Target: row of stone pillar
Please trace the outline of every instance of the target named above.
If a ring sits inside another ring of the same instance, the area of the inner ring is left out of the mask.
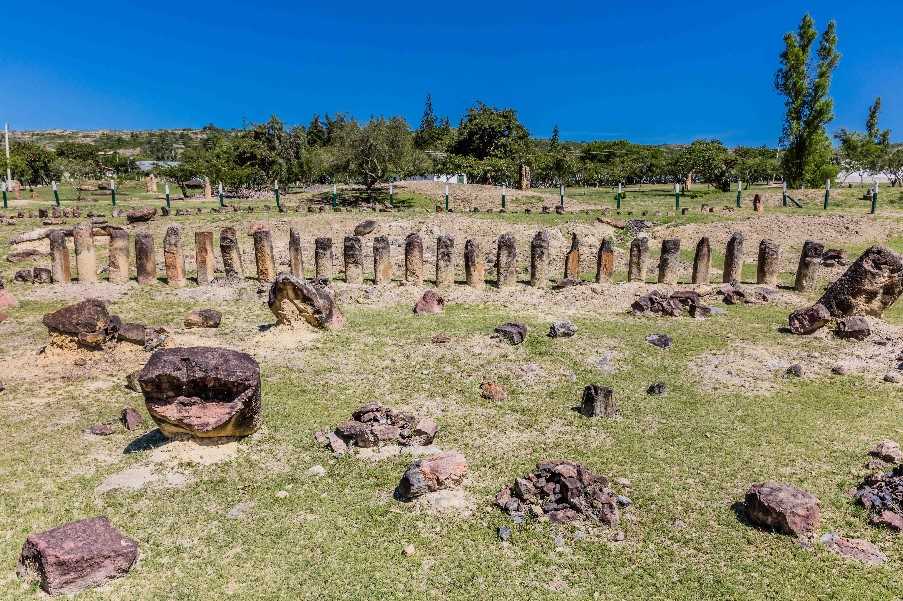
[[[172,225],[166,231],[163,242],[165,276],[169,285],[180,288],[187,283],[181,225]],[[91,223],[75,225],[73,236],[79,281],[97,282],[96,260]],[[536,233],[530,244],[530,286],[546,287],[550,280],[551,253],[549,234],[544,230]],[[119,283],[129,280],[129,255],[128,232],[121,229],[110,229],[108,276],[110,282]],[[517,250],[513,236],[504,233],[498,240],[496,252],[496,285],[503,288],[517,283]],[[146,231],[135,235],[135,260],[138,284],[154,283],[158,278],[153,236]],[[260,228],[253,232],[254,254],[257,278],[262,281],[273,281],[277,274],[270,229]],[[240,279],[246,276],[235,227],[223,227],[220,232],[220,249],[226,279]],[[195,232],[195,252],[198,285],[207,285],[213,281],[215,269],[213,231]],[[781,248],[769,239],[759,243],[756,282],[776,286],[780,272]],[[455,239],[443,234],[436,241],[435,280],[439,287],[454,285]],[[424,280],[423,239],[415,233],[405,238],[403,280],[419,286]],[[804,245],[797,272],[795,288],[803,292],[813,287],[824,246],[808,240]],[[361,284],[364,279],[364,253],[360,236],[347,236],[343,242],[344,277],[347,283]],[[476,240],[467,240],[464,247],[464,269],[466,284],[479,289],[485,285],[486,271],[485,256]],[[678,284],[680,243],[678,239],[662,240],[656,281],[665,284]],[[71,278],[67,240],[63,231],[55,230],[50,235],[53,281],[68,282]],[[649,239],[641,237],[630,242],[627,279],[632,282],[646,282],[649,263]],[[373,273],[375,284],[389,283],[394,275],[388,236],[376,236],[373,241]],[[744,235],[735,232],[727,242],[722,279],[725,283],[741,281]],[[320,237],[314,243],[314,271],[317,278],[335,277],[332,238]],[[710,283],[711,251],[709,238],[702,237],[696,246],[691,279],[692,284]],[[614,269],[614,249],[611,239],[605,238],[597,249],[595,282],[610,282]],[[578,281],[582,278],[579,238],[572,233],[571,245],[564,260],[564,280]],[[289,269],[293,275],[304,277],[301,231],[292,227],[289,232]]]

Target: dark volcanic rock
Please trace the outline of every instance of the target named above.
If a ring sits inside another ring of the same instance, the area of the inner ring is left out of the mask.
[[[126,213],[126,220],[128,224],[151,221],[156,214],[156,208],[152,207],[143,207],[130,210]]]
[[[221,325],[222,315],[219,311],[208,308],[204,309],[194,310],[186,314],[183,323],[186,328],[217,328]]]
[[[318,328],[331,329],[341,328],[345,323],[345,318],[335,301],[327,280],[305,280],[286,273],[279,273],[270,288],[268,299],[268,305],[280,325],[292,325],[300,320]]]
[[[678,291],[668,294],[658,290],[653,290],[637,298],[631,305],[632,312],[636,315],[649,314],[676,317],[681,315],[685,310],[693,317],[708,317],[708,307],[702,303],[700,295],[693,290]]]
[[[52,313],[45,314],[42,319],[42,323],[53,333],[60,334],[74,338],[79,344],[89,347],[98,347],[114,337],[118,328],[119,321],[110,315],[105,302],[97,299],[87,299],[76,304],[67,306]]]
[[[658,382],[650,385],[647,389],[647,394],[654,396],[660,396],[666,394],[667,390],[666,384],[662,382]]]
[[[33,271],[30,267],[26,269],[21,269],[16,271],[13,278],[15,282],[30,283],[33,281]]]
[[[818,330],[830,321],[831,315],[825,306],[819,303],[809,307],[794,311],[789,317],[789,326],[792,333],[797,334],[811,334]]]
[[[593,473],[580,464],[569,461],[550,461],[537,464],[536,470],[516,480],[513,485],[504,487],[496,496],[496,504],[511,515],[524,515],[528,510],[537,515],[546,514],[551,521],[560,523],[583,519],[597,521],[609,526],[615,526],[620,520],[616,494],[610,489],[608,478]]]
[[[430,492],[454,487],[461,483],[466,475],[468,470],[467,462],[463,454],[455,451],[448,451],[415,461],[408,467],[397,488],[397,492],[400,498],[409,500]]]
[[[552,323],[549,330],[548,337],[556,338],[565,337],[571,337],[575,335],[576,331],[576,326],[570,321],[562,320],[564,321],[557,321]]]
[[[37,581],[42,589],[51,595],[74,594],[87,588],[99,586],[110,580],[126,575],[138,558],[138,546],[135,541],[125,536],[109,523],[107,517],[96,517],[66,524],[44,532],[30,535],[22,547],[16,574],[28,581]]]
[[[767,481],[762,483],[752,485],[745,496],[745,507],[747,519],[755,525],[782,533],[800,536],[809,536],[817,530],[820,522],[820,511],[818,499],[810,493],[788,484]]]
[[[509,322],[496,327],[494,331],[500,338],[513,345],[521,344],[525,339],[527,335],[527,328],[524,324]]]
[[[869,511],[871,523],[887,527],[896,530],[903,528],[903,465],[898,465],[890,472],[869,474],[858,487],[854,497],[859,504]]]
[[[416,314],[435,314],[442,313],[444,309],[445,299],[433,290],[426,290],[413,307],[413,312]]]
[[[871,333],[868,321],[863,316],[851,316],[838,320],[837,325],[836,336],[846,339],[849,338],[861,341],[867,338]]]
[[[374,220],[365,220],[357,225],[354,229],[354,236],[364,236],[369,234],[375,231],[379,224]]]
[[[672,341],[671,337],[665,334],[649,334],[645,339],[646,341],[654,346],[664,349],[670,348],[672,345]]]
[[[126,407],[121,411],[120,421],[127,430],[131,431],[143,427],[145,423],[143,416],[136,410],[130,407]]]
[[[138,345],[144,346],[147,338],[147,329],[144,324],[130,323],[122,323],[117,330],[117,340],[127,342]]]
[[[184,433],[199,437],[245,436],[256,431],[262,421],[260,387],[260,371],[257,362],[247,354],[227,349],[204,347],[189,347],[158,350],[151,357],[138,376],[148,411],[163,433],[168,436]]]

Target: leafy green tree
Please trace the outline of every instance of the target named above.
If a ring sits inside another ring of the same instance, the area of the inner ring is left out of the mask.
[[[776,150],[764,146],[760,147],[738,147],[733,151],[734,159],[734,175],[746,185],[757,182],[771,181],[780,171],[780,163],[779,154]]]
[[[392,176],[402,176],[410,173],[415,162],[413,136],[406,122],[400,116],[388,120],[382,117],[378,117],[371,120],[356,132],[354,138],[350,140],[350,149],[348,171],[353,180],[364,185],[369,190],[373,189],[377,184],[388,181]]]
[[[326,143],[327,135],[325,127],[321,123],[319,115],[315,113],[307,129],[307,141],[309,146],[316,147],[324,146]]]
[[[458,128],[457,137],[453,150],[455,154],[468,156],[482,160],[490,157],[517,160],[526,159],[529,149],[529,134],[526,129],[519,121],[515,109],[500,109],[478,102],[468,109]]]
[[[825,127],[833,118],[833,101],[829,94],[832,75],[840,59],[840,55],[836,50],[837,39],[835,22],[831,21],[822,34],[816,54],[817,62],[812,59],[812,47],[818,35],[812,17],[807,14],[803,18],[796,33],[788,32],[784,37],[784,49],[780,56],[781,68],[776,72],[775,83],[776,90],[785,97],[785,117],[781,140],[784,151],[782,158],[782,168],[785,179],[792,187],[799,187],[803,185],[818,186],[827,178],[836,173],[836,167],[832,164],[833,152]]]
[[[427,94],[425,102],[423,115],[421,119],[420,124],[415,134],[414,141],[416,147],[420,149],[432,149],[439,137],[440,132],[438,126],[437,119],[434,112],[431,95]]]
[[[842,167],[848,174],[855,171],[873,173],[881,173],[890,153],[890,130],[880,130],[879,123],[881,100],[879,96],[869,109],[866,121],[866,129],[865,133],[841,129],[835,136],[839,143],[838,158]]]
[[[54,153],[33,142],[27,142],[12,140],[10,146],[10,158],[8,164],[12,172],[13,178],[28,186],[49,184],[53,180],[60,179],[62,172]],[[6,156],[0,155],[0,164],[4,173],[7,167]]]

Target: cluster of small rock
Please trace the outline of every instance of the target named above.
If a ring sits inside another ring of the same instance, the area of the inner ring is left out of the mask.
[[[881,462],[898,463],[892,470],[885,472],[880,471],[868,475],[858,487],[854,496],[857,502],[870,512],[870,523],[898,531],[903,530],[903,463],[903,453],[897,443],[889,440],[879,442],[870,454]]]
[[[636,299],[631,305],[632,312],[636,315],[656,315],[676,317],[683,315],[685,311],[693,318],[704,318],[712,315],[712,308],[701,302],[701,297],[698,292],[689,290],[666,293],[659,290],[653,290]]]
[[[59,337],[69,340],[77,346],[90,349],[98,349],[111,342],[120,341],[142,346],[149,351],[161,346],[166,340],[167,334],[165,329],[148,327],[142,324],[124,322],[119,316],[110,314],[106,302],[98,299],[87,299],[76,304],[67,306],[43,316],[42,322],[51,334],[51,342],[60,343]]]
[[[536,470],[516,479],[513,485],[504,487],[496,496],[496,504],[510,515],[523,515],[529,512],[536,517],[545,516],[552,522],[565,523],[581,519],[586,519],[610,526],[616,525],[619,520],[619,504],[630,504],[626,498],[619,498],[611,488],[606,477],[595,474],[579,463],[568,461],[550,461],[537,464]]]
[[[353,412],[351,420],[339,423],[331,433],[318,432],[315,437],[337,454],[348,453],[351,447],[367,448],[393,444],[405,446],[425,446],[431,444],[438,431],[437,423],[432,419],[394,410],[377,403],[371,403],[362,406]]]

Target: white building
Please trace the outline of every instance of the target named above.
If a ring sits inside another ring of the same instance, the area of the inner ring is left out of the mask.
[[[445,175],[446,174],[423,174],[425,175],[413,176],[407,179],[410,181],[431,181],[456,184],[467,184],[467,178],[466,174]]]

